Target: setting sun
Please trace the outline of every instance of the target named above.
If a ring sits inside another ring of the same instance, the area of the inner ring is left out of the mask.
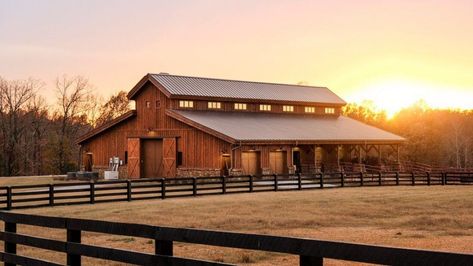
[[[422,100],[429,106],[433,108],[448,109],[469,109],[473,108],[473,91],[459,88],[448,88],[443,86],[410,80],[392,79],[372,83],[356,90],[353,94],[346,97],[348,101],[353,102],[361,103],[368,100],[373,102],[377,107],[387,112],[388,118],[392,118],[395,114],[403,108],[410,106],[419,101]]]

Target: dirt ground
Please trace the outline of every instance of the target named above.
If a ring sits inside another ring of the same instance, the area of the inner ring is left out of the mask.
[[[89,205],[56,207],[24,210],[20,212],[54,216],[62,216],[191,228],[224,230],[353,242],[469,253],[473,252],[473,186],[451,186],[409,187],[372,187],[283,192],[276,192],[183,198]],[[205,259],[240,264],[263,265],[293,265],[299,263],[296,256],[271,253],[212,247],[180,243],[175,243],[175,255],[184,257]],[[83,242],[98,245],[152,253],[154,248],[153,241],[145,239],[90,233],[84,233]],[[65,255],[26,247],[19,247],[20,253],[42,258],[61,263],[65,263]],[[59,239],[65,239],[65,232],[60,230],[46,230],[28,226],[19,226],[19,232]],[[342,265],[348,262],[327,260],[327,265]],[[85,258],[84,263],[95,264],[100,261]],[[115,263],[104,263],[110,265],[119,265]]]

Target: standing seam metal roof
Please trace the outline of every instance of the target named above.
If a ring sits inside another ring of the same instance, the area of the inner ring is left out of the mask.
[[[274,140],[286,141],[290,140],[309,141],[350,141],[359,142],[372,141],[401,142],[406,139],[391,133],[344,116],[334,117],[326,117],[299,115],[287,115],[264,113],[224,112],[196,111],[187,111],[173,110],[173,112],[196,123],[237,140],[247,141],[250,140],[259,140],[263,141]]]
[[[150,76],[163,86],[171,95],[212,97],[223,98],[246,99],[267,100],[321,103],[343,105],[347,103],[326,87],[320,87],[282,84],[232,80],[208,78],[180,76],[165,74],[150,74]]]

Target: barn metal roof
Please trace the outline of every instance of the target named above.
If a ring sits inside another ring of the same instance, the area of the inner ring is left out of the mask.
[[[160,84],[168,91],[171,96],[187,96],[208,97],[257,100],[289,101],[292,102],[308,102],[328,104],[343,105],[347,103],[326,87],[320,87],[284,84],[244,81],[209,78],[181,76],[166,74],[149,74],[149,77]],[[132,90],[130,98],[137,92],[138,90]]]
[[[379,142],[396,143],[403,142],[405,139],[399,136],[344,116],[334,117],[326,117],[305,115],[275,114],[266,113],[226,112],[196,111],[184,111],[172,110],[169,114],[177,119],[192,125],[196,123],[202,128],[206,128],[229,137],[237,141],[302,141],[327,142],[334,141],[358,143],[373,142]]]

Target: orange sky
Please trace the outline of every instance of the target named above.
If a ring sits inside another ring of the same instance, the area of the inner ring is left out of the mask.
[[[166,72],[177,74],[290,83],[304,82],[313,85],[327,86],[348,101],[374,100],[377,105],[391,113],[422,98],[433,107],[473,108],[473,1],[262,1],[60,1],[18,1],[8,0],[0,2],[0,75],[10,80],[32,76],[48,82],[42,93],[50,97],[54,78],[64,73],[87,76],[102,95],[107,96],[119,90],[128,90],[147,72]]]

